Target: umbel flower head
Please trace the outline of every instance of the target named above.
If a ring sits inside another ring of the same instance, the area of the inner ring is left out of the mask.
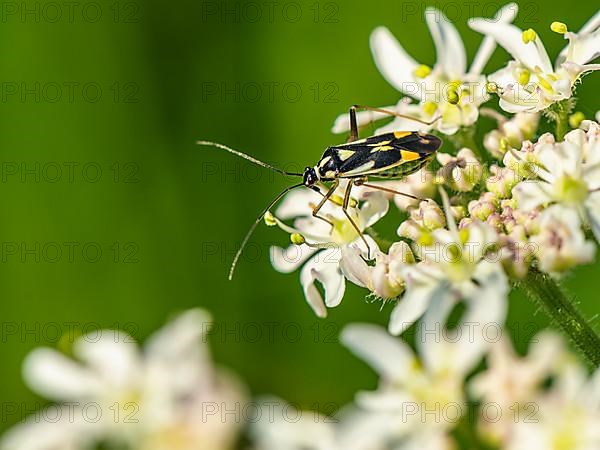
[[[554,22],[551,27],[552,31],[562,34],[569,43],[558,56],[553,67],[546,50],[538,34],[532,29],[523,31],[511,24],[477,18],[469,21],[470,27],[494,39],[511,54],[514,59],[507,66],[488,77],[493,89],[500,97],[500,107],[506,111],[513,113],[524,111],[534,112],[543,110],[555,103],[572,97],[575,85],[582,75],[588,72],[600,69],[600,65],[588,63],[600,55],[600,12],[598,12],[576,33],[569,31],[564,23]]]
[[[404,100],[400,101],[397,106],[388,106],[384,109],[392,110],[428,121],[436,117],[442,117],[433,126],[443,134],[454,134],[461,127],[474,124],[478,117],[479,106],[489,98],[486,92],[486,79],[481,73],[496,47],[495,39],[486,37],[480,46],[471,66],[467,69],[467,61],[464,43],[455,27],[442,12],[434,8],[426,8],[425,18],[435,45],[438,61],[431,67],[417,62],[407,53],[387,28],[378,26],[371,35],[371,47],[375,63],[386,80],[399,91],[410,98],[416,100],[416,104],[408,103]],[[399,118],[377,130],[377,134],[397,130],[418,130],[424,127],[417,122]],[[499,23],[508,23],[515,19],[518,9],[517,3],[510,3],[499,10],[493,20]],[[387,116],[378,113],[362,112],[357,117],[360,126]],[[346,114],[338,117],[333,128],[333,133],[341,133],[350,129]]]
[[[99,330],[89,336],[83,336],[74,343],[73,352],[76,360],[50,348],[37,348],[26,358],[23,371],[26,382],[39,394],[58,403],[42,413],[42,417],[59,417],[60,420],[40,420],[40,415],[35,414],[8,431],[0,442],[1,450],[85,450],[104,443],[117,447],[148,450],[231,450],[242,422],[233,416],[228,420],[222,420],[221,414],[208,414],[205,405],[210,404],[233,410],[245,400],[244,389],[234,376],[227,371],[214,368],[210,359],[205,338],[211,323],[211,316],[203,310],[195,309],[181,314],[149,338],[148,342],[142,352],[129,334],[113,330]]]

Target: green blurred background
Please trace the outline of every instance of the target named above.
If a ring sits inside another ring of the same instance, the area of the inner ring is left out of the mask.
[[[273,393],[301,405],[326,411],[350,401],[355,390],[374,386],[375,375],[336,342],[343,324],[361,320],[386,324],[390,309],[366,302],[363,291],[349,286],[343,304],[319,321],[305,303],[297,273],[285,276],[271,269],[267,252],[270,244],[287,245],[288,237],[279,231],[260,227],[233,283],[226,276],[233,252],[259,210],[289,181],[255,169],[229,155],[193,145],[197,139],[211,139],[239,148],[265,160],[296,168],[315,163],[325,146],[341,141],[329,131],[333,119],[353,103],[378,105],[396,102],[399,94],[382,79],[372,62],[368,46],[369,32],[378,25],[387,25],[416,59],[430,65],[435,61],[433,45],[422,16],[426,5],[440,6],[458,25],[471,59],[482,38],[465,25],[470,14],[491,16],[500,2],[401,2],[389,1],[289,2],[117,1],[103,2],[2,2],[0,33],[2,68],[1,174],[2,217],[0,221],[2,297],[0,302],[1,402],[20,404],[20,414],[2,414],[0,431],[18,420],[40,401],[23,383],[19,369],[26,353],[38,345],[58,346],[59,336],[74,325],[86,332],[99,327],[122,327],[141,341],[176,311],[200,305],[211,310],[217,323],[211,344],[217,361],[234,369],[255,393]],[[593,2],[523,2],[516,24],[539,30],[551,55],[556,55],[565,42],[548,28],[552,20],[563,20],[575,31],[596,11]],[[509,325],[520,349],[547,321],[524,297],[512,295]],[[589,317],[597,311],[597,265],[582,268],[566,281]],[[597,99],[600,77],[594,74],[584,81],[579,108],[591,117],[599,106]],[[497,50],[487,70],[500,68],[506,59],[504,50]]]

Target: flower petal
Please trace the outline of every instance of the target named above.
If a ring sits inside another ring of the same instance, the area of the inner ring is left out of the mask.
[[[45,397],[54,400],[73,400],[92,397],[100,388],[100,384],[94,374],[77,362],[52,349],[46,348],[39,348],[34,350],[26,357],[23,367],[23,375],[28,385],[35,391]]]
[[[358,111],[356,114],[357,124],[359,128],[379,120],[390,117],[390,115],[374,111]],[[333,126],[331,132],[335,134],[339,134],[347,132],[350,130],[350,121],[348,112],[340,115],[336,118]],[[396,108],[396,104],[391,106],[385,106],[380,108],[385,110],[394,111]]]
[[[384,328],[376,325],[366,324],[352,324],[345,327],[342,332],[340,338],[342,343],[354,353],[358,357],[366,362],[379,374],[384,378],[390,380],[401,378],[410,366],[411,367],[415,357],[409,346],[401,340],[391,337]]]
[[[469,75],[480,75],[496,47],[496,41],[490,36],[485,36],[476,54],[469,70]],[[509,3],[501,8],[494,17],[493,21],[504,23],[511,23],[516,17],[518,10],[518,5],[515,3]]]
[[[386,27],[378,27],[372,32],[370,40],[371,50],[376,64],[379,70],[387,81],[399,91],[418,99],[420,96],[420,87],[414,77],[413,73],[418,63],[408,55],[396,39]]]
[[[587,213],[591,228],[596,240],[600,241],[600,192],[591,193],[585,203]]]
[[[398,302],[391,314],[390,321],[388,327],[390,333],[394,335],[400,335],[413,324],[418,318],[422,316],[436,298],[450,293],[446,285],[433,278],[427,276],[427,266],[422,263],[406,267],[404,271],[403,276],[406,281],[406,292]]]
[[[310,259],[301,270],[300,279],[306,299],[318,317],[326,317],[327,313],[325,305],[332,307],[338,306],[343,297],[345,289],[345,279],[339,267],[340,249],[336,248],[332,248],[319,252]],[[325,303],[314,282],[319,281],[323,287],[325,294]]]
[[[354,246],[344,246],[342,249],[342,257],[340,261],[340,267],[346,278],[351,282],[362,287],[368,287],[371,277],[371,270],[361,255],[362,253],[360,249]]]
[[[131,337],[125,333],[117,330],[99,330],[97,334],[101,337],[97,339],[95,335],[91,338],[82,337],[74,344],[74,353],[76,357],[88,365],[91,370],[98,375],[101,380],[106,383],[109,389],[115,389],[126,388],[137,383],[141,365],[141,357],[137,345]]]
[[[463,42],[458,32],[454,26],[446,17],[442,12],[434,8],[428,7],[425,12],[425,18],[436,47],[437,61],[436,67],[440,67],[449,80],[462,79],[466,72],[466,53]]]
[[[536,66],[540,67],[544,73],[553,73],[553,68],[550,61],[545,51],[541,51],[533,43],[525,44],[522,39],[522,30],[511,24],[488,21],[490,20],[476,18],[469,20],[469,26],[474,30],[493,38],[518,61],[523,65],[534,71]],[[542,49],[544,45],[540,43]]]
[[[270,257],[273,268],[281,273],[290,273],[296,270],[310,257],[315,253],[316,249],[313,248],[306,245],[290,245],[285,249],[275,246],[270,247]]]
[[[513,194],[517,201],[518,208],[524,211],[528,212],[533,210],[539,206],[551,202],[553,198],[551,185],[545,182],[533,180],[529,180],[518,183],[513,189]]]

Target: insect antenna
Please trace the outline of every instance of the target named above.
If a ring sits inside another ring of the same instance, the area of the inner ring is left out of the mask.
[[[197,145],[210,146],[215,147],[221,149],[238,156],[251,162],[255,164],[266,168],[287,176],[292,176],[301,177],[304,175],[301,173],[289,172],[281,169],[259,160],[247,154],[229,147],[225,145],[219,143],[208,141],[197,141],[196,143]]]
[[[235,255],[231,265],[228,278],[231,282],[238,262],[244,249],[253,233],[258,225],[265,215],[285,194],[294,189],[305,185],[302,183],[300,183],[295,185],[288,187],[279,194],[276,197],[261,213],[250,228],[243,240],[240,246]]]

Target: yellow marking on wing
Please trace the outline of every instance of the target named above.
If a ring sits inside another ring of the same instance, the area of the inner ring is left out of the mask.
[[[410,131],[397,131],[393,133],[396,139],[400,139],[409,135],[413,133]]]
[[[370,144],[367,145],[370,146],[375,147],[384,146],[390,143],[391,142],[389,139],[388,141],[384,141]]]
[[[371,153],[373,153],[381,151],[393,150],[395,148],[392,146],[385,145],[383,146],[377,147],[371,150]]]
[[[351,150],[338,150],[338,155],[341,160],[344,161],[346,160],[355,154],[355,151]]]
[[[419,153],[414,152],[406,150],[401,150],[401,154],[403,162],[404,161],[411,161],[419,159],[421,157]]]

